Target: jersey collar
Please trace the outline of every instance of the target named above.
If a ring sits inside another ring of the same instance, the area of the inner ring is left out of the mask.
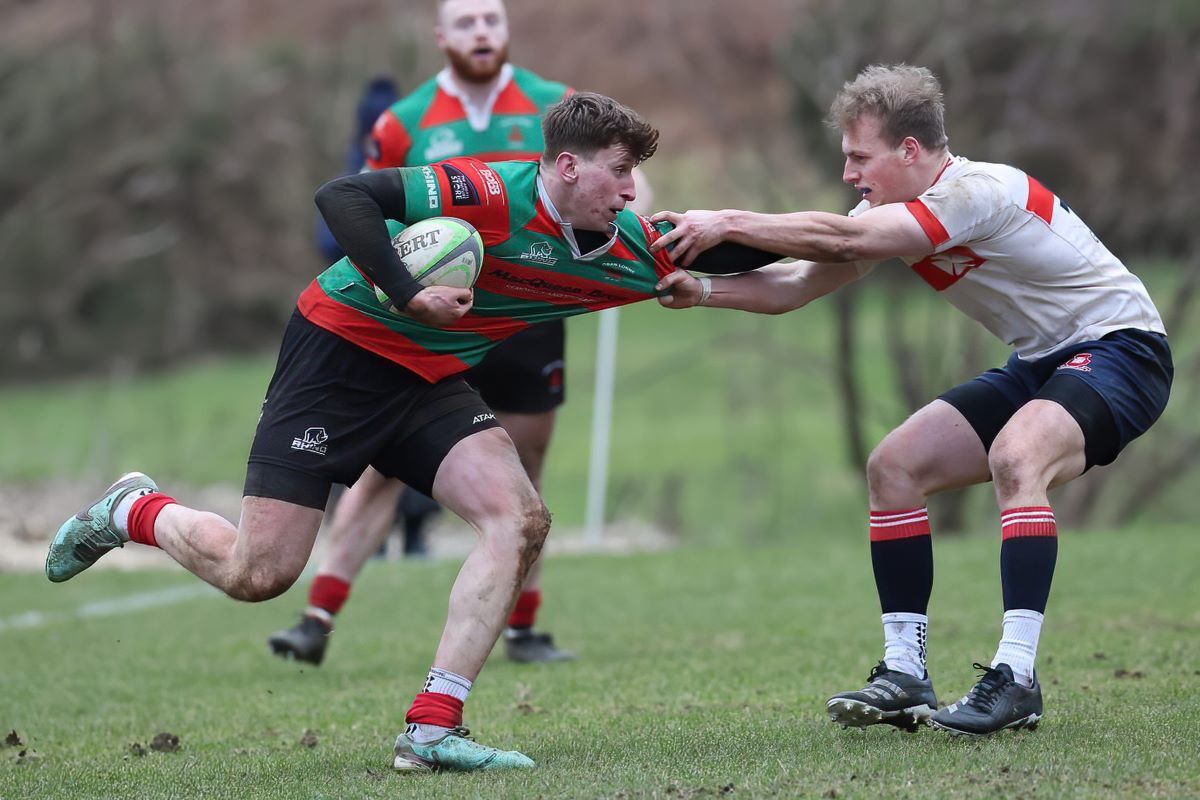
[[[436,76],[437,83],[443,92],[459,100],[466,112],[468,123],[475,132],[482,132],[488,128],[497,99],[512,79],[513,69],[511,64],[505,63],[501,68],[494,86],[482,105],[477,106],[471,103],[468,94],[462,91],[460,84],[455,79],[449,67],[443,68]]]
[[[619,229],[615,222],[609,223],[610,238],[605,243],[586,254],[581,254],[571,223],[563,221],[546,190],[539,172],[536,180],[538,196],[550,217],[559,227],[569,246],[573,259],[577,261],[590,261],[607,254],[616,242],[619,236]]]
[[[947,177],[947,173],[956,171],[956,168],[967,162],[967,159],[963,157],[956,157],[951,154],[947,153],[947,158],[935,177],[931,185],[935,185],[944,178]]]

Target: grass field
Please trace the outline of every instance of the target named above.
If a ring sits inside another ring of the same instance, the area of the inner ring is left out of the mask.
[[[291,621],[304,600],[301,588],[267,604],[242,606],[213,593],[143,611],[80,618],[78,608],[139,593],[199,585],[183,573],[92,571],[60,587],[35,574],[0,579],[0,735],[15,729],[24,745],[0,748],[0,798],[226,797],[230,798],[473,797],[657,798],[732,797],[1179,797],[1200,795],[1197,730],[1200,713],[1200,549],[1192,529],[1165,528],[1112,533],[1063,531],[1059,570],[1039,656],[1048,713],[1039,730],[980,741],[953,740],[926,729],[912,736],[892,729],[842,730],[823,718],[825,696],[860,684],[881,648],[877,612],[862,530],[738,550],[711,546],[629,557],[576,556],[557,559],[548,570],[543,624],[581,656],[574,664],[521,666],[493,657],[467,705],[467,720],[483,742],[523,749],[540,763],[530,774],[400,775],[390,773],[390,745],[430,660],[454,563],[371,564],[360,581],[320,670],[279,661],[266,653],[265,634]],[[931,610],[930,670],[943,703],[956,699],[973,681],[972,661],[990,659],[1000,624],[996,537],[982,535],[937,542],[938,583]],[[179,752],[130,753],[162,731],[179,736]],[[300,744],[311,729],[316,746]]]
[[[1049,714],[1039,731],[974,743],[888,730],[841,731],[822,717],[828,694],[860,685],[880,652],[878,614],[865,541],[862,480],[842,455],[836,396],[830,382],[832,313],[825,305],[779,319],[704,310],[675,315],[646,304],[623,311],[608,504],[610,518],[641,518],[680,536],[681,547],[668,553],[555,558],[547,569],[542,623],[582,658],[557,667],[519,667],[498,659],[485,671],[466,712],[481,741],[526,750],[541,767],[524,775],[399,776],[389,770],[391,741],[430,661],[455,564],[372,564],[356,585],[325,666],[315,670],[277,661],[266,654],[265,635],[291,621],[304,603],[303,586],[267,605],[234,605],[179,571],[92,572],[60,587],[35,574],[0,574],[0,737],[13,729],[22,743],[0,747],[0,800],[30,797],[567,797],[630,798],[757,797],[1178,797],[1199,795],[1200,545],[1192,528],[1163,522],[1194,517],[1194,476],[1158,499],[1142,524],[1116,532],[1065,529],[1040,661]],[[102,483],[128,468],[145,469],[166,487],[238,484],[273,356],[190,364],[172,373],[0,389],[0,417],[9,421],[0,455],[0,481],[9,487],[74,480]],[[975,679],[970,662],[990,659],[1000,624],[996,523],[988,486],[975,490],[972,536],[937,538],[938,582],[932,609],[931,670],[943,703],[956,699]],[[570,322],[568,393],[547,470],[545,492],[560,538],[583,520],[596,319]],[[885,294],[874,293],[864,315],[867,435],[874,440],[901,418],[883,351]],[[1179,384],[1164,421],[1117,464],[1132,481],[1140,459],[1194,428],[1195,386]],[[180,752],[133,754],[161,731],[180,736]],[[1187,337],[1176,337],[1178,364],[1197,358]],[[943,323],[940,308],[926,322],[935,333]],[[1004,358],[998,347],[979,368]]]

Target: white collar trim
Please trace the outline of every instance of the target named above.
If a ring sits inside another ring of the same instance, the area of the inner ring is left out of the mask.
[[[539,171],[536,181],[538,195],[550,216],[559,226],[568,243],[574,260],[581,261],[588,261],[593,260],[608,253],[619,237],[619,229],[615,222],[609,223],[610,238],[605,243],[588,253],[582,254],[574,234],[573,225],[564,221],[551,200],[549,194],[546,190]]]
[[[437,84],[443,91],[459,100],[467,114],[467,120],[474,132],[482,132],[488,128],[496,101],[499,95],[512,80],[513,70],[512,65],[507,63],[502,66],[495,84],[482,105],[478,106],[472,104],[470,97],[462,88],[449,67],[443,68],[436,76]]]

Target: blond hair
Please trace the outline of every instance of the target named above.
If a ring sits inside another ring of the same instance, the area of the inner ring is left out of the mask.
[[[865,114],[879,119],[882,136],[893,146],[898,145],[907,137],[913,137],[927,150],[939,150],[946,147],[948,139],[945,129],[943,96],[939,80],[929,69],[904,64],[894,65],[874,64],[862,70],[853,81],[845,83],[832,103],[826,124],[843,132]]]

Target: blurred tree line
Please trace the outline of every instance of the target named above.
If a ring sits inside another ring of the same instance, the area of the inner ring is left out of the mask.
[[[433,4],[418,0],[346,0],[342,3],[222,0],[204,6],[155,0],[0,2],[9,26],[0,35],[0,243],[0,374],[7,382],[160,366],[205,353],[272,349],[298,292],[322,266],[312,248],[312,191],[339,168],[359,87],[382,63],[409,90],[441,64],[429,38]],[[1155,296],[1173,332],[1187,326],[1200,273],[1196,217],[1200,188],[1189,177],[1200,151],[1200,2],[1173,0],[1131,5],[1114,0],[861,0],[776,0],[664,2],[563,0],[554,10],[510,0],[514,61],[581,88],[606,91],[640,109],[664,131],[664,148],[649,166],[661,206],[724,204],[779,211],[803,207],[844,208],[837,140],[821,123],[834,92],[866,63],[902,61],[930,66],[944,79],[952,150],[972,158],[1013,163],[1032,173],[1070,203],[1116,253],[1137,266],[1157,259],[1173,272],[1174,294]],[[882,348],[893,364],[883,389],[910,409],[997,361],[985,334],[903,270],[879,270],[862,285],[836,295],[838,328],[830,375],[840,388],[847,461],[860,467],[879,431],[898,421],[876,401],[880,377],[863,375],[862,348]],[[1066,516],[1096,512],[1127,519],[1193,466],[1200,448],[1196,433],[1163,423],[1121,462],[1073,488]],[[1174,405],[1195,403],[1200,363],[1179,349]],[[881,335],[868,325],[863,293],[879,286],[887,293]],[[944,524],[961,523],[969,495],[959,495],[939,512]],[[1129,475],[1116,493],[1101,492],[1115,473]]]

